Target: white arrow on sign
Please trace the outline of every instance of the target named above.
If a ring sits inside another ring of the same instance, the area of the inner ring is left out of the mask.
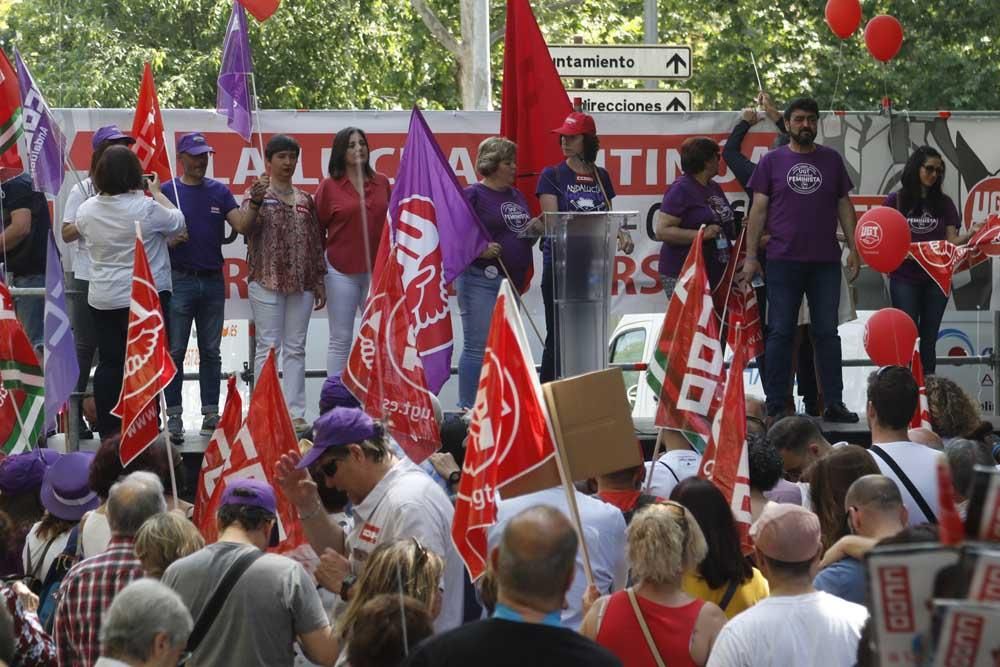
[[[645,89],[623,90],[567,90],[570,100],[580,100],[580,106],[583,111],[590,113],[610,112],[619,113],[649,113],[684,112],[693,111],[691,90],[651,90]]]
[[[551,45],[548,50],[561,77],[572,78],[685,79],[691,77],[692,65],[691,50],[689,46],[637,45]]]

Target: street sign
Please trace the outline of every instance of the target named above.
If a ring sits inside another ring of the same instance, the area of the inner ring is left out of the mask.
[[[690,77],[692,68],[691,51],[690,46],[634,45],[551,45],[548,50],[560,76],[568,78],[686,79]]]
[[[588,113],[601,112],[649,113],[676,112],[692,111],[691,90],[665,90],[629,89],[627,90],[568,90],[567,92],[572,102],[579,98],[581,102],[581,110]]]

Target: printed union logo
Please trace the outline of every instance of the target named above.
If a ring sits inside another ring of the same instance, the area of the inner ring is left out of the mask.
[[[923,212],[920,217],[909,217],[907,221],[913,234],[926,234],[935,230],[938,226],[938,218],[927,212]]]
[[[530,220],[530,216],[524,208],[515,202],[504,202],[501,206],[500,211],[506,225],[510,230],[516,233],[522,232],[527,226]]]
[[[788,171],[786,179],[789,187],[795,192],[799,194],[806,195],[816,192],[822,185],[822,175],[814,165],[806,163],[800,163],[795,165]]]
[[[983,179],[974,185],[968,192],[963,209],[963,226],[968,227],[974,224],[986,221],[990,215],[1000,214],[1000,177],[992,176]]]
[[[881,244],[883,237],[881,226],[877,223],[873,221],[865,221],[860,227],[858,231],[858,243],[867,250],[872,250]]]

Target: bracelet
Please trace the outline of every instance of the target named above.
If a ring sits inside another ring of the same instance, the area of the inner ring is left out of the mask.
[[[250,205],[256,209],[260,208],[262,202],[260,202],[251,199],[249,203]]]
[[[320,513],[323,508],[322,503],[318,502],[313,510],[305,514],[299,512],[298,514],[300,521],[307,521],[315,517]]]

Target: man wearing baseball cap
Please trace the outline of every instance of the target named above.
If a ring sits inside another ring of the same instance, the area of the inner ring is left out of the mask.
[[[822,554],[819,519],[815,514],[797,505],[771,503],[749,530],[755,545],[755,560],[769,582],[770,596],[733,618],[719,633],[707,664],[713,667],[812,665],[830,667],[854,665],[861,631],[868,617],[867,608],[814,589],[813,577]]]
[[[295,660],[294,643],[298,641],[307,657],[318,664],[333,664],[340,649],[312,579],[301,564],[288,557],[263,552],[277,543],[278,519],[275,491],[267,482],[255,479],[229,478],[226,483],[217,513],[219,533],[218,541],[170,565],[161,580],[180,595],[195,621],[195,628],[188,643],[188,650],[193,651],[191,664],[241,667],[251,665],[291,667]],[[215,608],[214,616],[205,609]]]
[[[303,456],[293,451],[282,456],[277,468],[277,479],[285,496],[295,504],[310,544],[322,557],[316,577],[324,587],[349,600],[353,583],[372,551],[380,544],[413,537],[444,560],[442,608],[434,627],[439,632],[456,627],[461,623],[463,612],[463,565],[452,543],[451,530],[454,509],[445,492],[419,467],[407,458],[397,458],[393,453],[382,428],[360,409],[337,407],[322,415],[314,424],[314,446]],[[316,470],[326,485],[344,491],[354,506],[354,526],[348,535],[327,517],[307,469]]]
[[[214,151],[202,133],[192,132],[181,136],[177,144],[178,160],[184,173],[163,186],[163,192],[184,214],[188,231],[172,242],[170,252],[173,289],[168,320],[170,352],[179,372],[165,392],[170,440],[178,444],[184,441],[182,391],[184,361],[193,322],[196,326],[199,355],[199,380],[202,416],[201,435],[210,437],[218,424],[221,369],[221,339],[224,322],[225,289],[224,285],[222,246],[226,237],[226,221],[237,232],[246,232],[256,215],[240,208],[227,186],[206,176],[210,156]],[[266,190],[258,180],[250,189],[250,197],[259,199]]]

